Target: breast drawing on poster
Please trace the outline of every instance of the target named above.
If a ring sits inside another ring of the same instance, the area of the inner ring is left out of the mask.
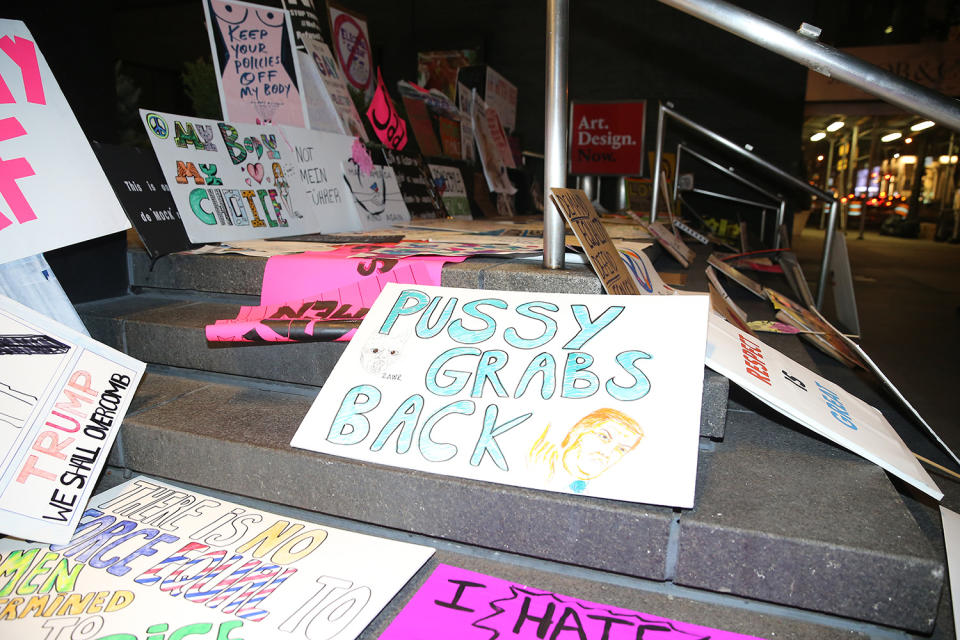
[[[388,284],[365,318],[294,437],[292,446],[383,464],[545,490],[680,507],[693,506],[708,299],[704,296],[591,296],[484,291]]]
[[[205,0],[204,7],[220,90],[224,119],[236,122],[259,124],[284,124],[301,127],[310,126],[305,114],[306,108],[302,93],[297,57],[294,53],[294,37],[288,14],[285,10],[233,0]]]
[[[9,538],[0,540],[0,552],[6,571],[0,581],[0,597],[4,613],[0,620],[0,638],[76,637],[118,640],[201,637],[208,638],[312,640],[319,637],[351,640],[357,636],[433,553],[431,548],[359,534],[261,510],[144,477],[136,477],[91,499],[74,536],[57,544],[46,545]]]

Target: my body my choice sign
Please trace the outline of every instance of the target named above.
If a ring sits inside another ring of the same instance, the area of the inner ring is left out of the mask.
[[[573,103],[571,107],[570,138],[570,173],[577,175],[614,175],[637,176],[642,174],[644,151],[644,130],[646,100],[590,103]]]
[[[334,369],[293,439],[293,446],[364,461],[517,486],[686,508],[693,507],[699,433],[705,335],[708,309],[706,296],[572,295],[414,286],[388,283]]]

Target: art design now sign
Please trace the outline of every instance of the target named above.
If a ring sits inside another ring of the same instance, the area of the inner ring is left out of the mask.
[[[578,175],[641,175],[643,167],[644,143],[645,101],[623,101],[625,102],[576,103],[572,104],[570,131],[570,173]]]

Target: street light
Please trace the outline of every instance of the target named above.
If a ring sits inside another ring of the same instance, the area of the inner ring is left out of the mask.
[[[918,132],[935,126],[934,122],[930,120],[926,120],[914,124],[910,126],[910,130],[914,132]]]
[[[808,139],[812,142],[817,142],[824,139],[826,136],[826,132],[820,131],[814,134]]]
[[[827,132],[834,132],[842,128],[845,124],[843,120],[838,120],[833,122],[826,127]]]
[[[892,132],[885,135],[880,138],[881,142],[891,142],[898,139],[902,137],[902,132]]]

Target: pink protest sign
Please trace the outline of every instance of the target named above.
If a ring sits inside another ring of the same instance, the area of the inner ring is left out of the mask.
[[[0,264],[123,230],[130,226],[74,114],[33,37],[22,21],[0,20]]]
[[[283,290],[295,294],[316,286],[320,273],[328,283],[339,276],[344,285],[305,297],[286,298],[284,302],[242,307],[235,319],[218,321],[206,327],[207,340],[213,342],[281,342],[348,341],[355,331],[356,325],[366,314],[388,281],[406,284],[439,285],[441,261],[406,260],[396,265],[383,265],[388,261],[349,260],[318,262],[305,269],[301,259],[298,266],[289,261],[284,265],[271,271],[272,296]],[[314,278],[299,280],[293,283],[283,281],[283,273],[301,275],[306,272],[313,272]],[[366,275],[357,272],[355,265],[362,268],[372,262],[377,262]],[[264,278],[264,293],[268,291],[266,277]],[[377,273],[377,267],[385,270]]]
[[[323,292],[350,287],[359,287],[359,282],[369,279],[380,283],[377,293],[385,282],[391,281],[409,284],[439,284],[442,267],[445,262],[461,262],[468,256],[422,256],[401,258],[397,257],[379,257],[353,258],[353,254],[383,245],[348,245],[330,252],[309,252],[301,254],[274,256],[269,259],[265,268],[261,296],[261,305],[280,305],[295,301],[318,298]]]
[[[734,640],[754,637],[686,623],[640,612],[611,607],[513,583],[506,580],[446,565],[441,563],[381,636],[379,640],[418,640],[422,638],[457,638],[461,640],[492,640],[499,637],[523,640],[541,640],[545,638],[579,638],[583,640],[633,640],[642,637],[646,640]]]
[[[379,68],[377,74],[377,86],[372,100],[367,110],[366,115],[380,141],[390,149],[401,150],[406,146],[408,138],[406,121],[399,115],[382,79]]]

